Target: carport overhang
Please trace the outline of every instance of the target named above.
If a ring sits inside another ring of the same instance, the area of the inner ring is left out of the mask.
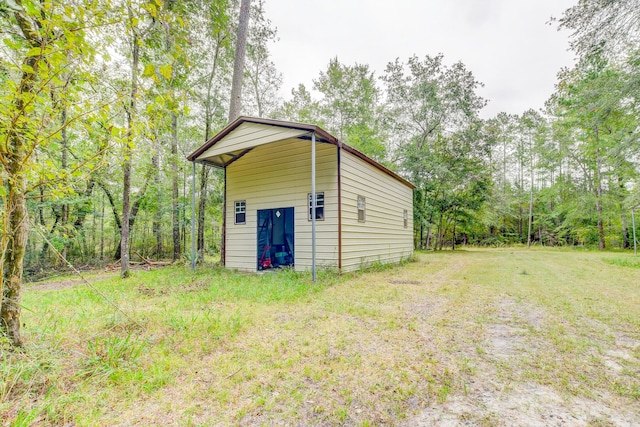
[[[310,141],[315,134],[315,142],[341,145],[339,140],[321,128],[315,125],[275,120],[247,117],[239,117],[186,158],[190,161],[223,169],[255,148],[260,146],[288,139],[298,139]]]

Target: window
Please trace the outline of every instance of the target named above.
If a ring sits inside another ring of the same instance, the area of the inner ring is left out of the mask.
[[[236,201],[235,204],[235,224],[245,224],[246,222],[246,201]]]
[[[403,214],[404,228],[407,228],[408,226],[408,212],[405,208],[405,210],[403,210]]]
[[[324,220],[324,192],[316,192],[316,220]],[[312,197],[310,192],[308,195],[308,220],[312,220]]]
[[[366,211],[366,204],[365,197],[361,196],[358,196],[357,200],[358,220],[360,222],[365,222],[366,218],[365,209]]]

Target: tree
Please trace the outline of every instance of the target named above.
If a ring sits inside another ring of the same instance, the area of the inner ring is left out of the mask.
[[[523,150],[528,161],[529,175],[529,196],[528,219],[527,246],[531,246],[532,240],[533,213],[535,184],[536,162],[536,147],[541,144],[540,137],[544,138],[544,129],[545,121],[541,114],[531,109],[525,112],[521,117],[520,122],[521,130],[525,149]]]
[[[241,4],[239,18],[239,23],[237,31],[235,54],[233,77],[230,102],[229,115],[228,121],[231,122],[240,116],[242,95],[242,90],[246,52],[247,34],[249,19],[251,0],[241,0]]]
[[[630,50],[634,51],[640,49],[640,0],[579,0],[577,4],[567,9],[559,20],[559,28],[571,30],[571,48],[584,58],[593,55],[605,56],[609,59],[626,55]]]
[[[281,101],[278,92],[282,84],[282,74],[278,71],[270,58],[268,44],[276,39],[277,31],[271,26],[271,22],[265,17],[263,0],[259,0],[254,6],[251,11],[250,26],[247,44],[247,63],[245,69],[245,76],[248,80],[250,90],[245,92],[245,104],[251,112],[259,117],[270,117],[277,109]]]
[[[561,73],[557,92],[548,103],[558,118],[556,124],[556,134],[561,140],[563,151],[581,171],[582,177],[588,190],[592,192],[599,249],[604,249],[606,245],[605,218],[605,198],[607,188],[611,189],[612,183],[611,178],[615,168],[632,158],[629,151],[634,145],[629,143],[628,135],[632,135],[637,124],[632,112],[625,108],[627,100],[622,89],[624,85],[619,71],[609,66],[606,61],[592,57],[581,62],[575,69],[565,70]]]
[[[37,2],[14,0],[0,6],[0,22],[6,48],[2,69],[0,128],[0,161],[3,167],[2,177],[4,184],[0,194],[3,198],[1,262],[2,298],[0,327],[14,345],[22,345],[20,330],[20,306],[23,265],[30,223],[26,200],[27,194],[37,186],[47,186],[51,190],[68,185],[69,170],[63,171],[62,177],[57,177],[55,171],[46,170],[52,164],[43,164],[35,161],[35,152],[55,141],[65,141],[64,131],[82,121],[89,126],[104,100],[78,96],[81,88],[87,89],[87,83],[95,80],[89,71],[89,65],[97,52],[89,34],[102,17],[96,4],[79,4],[84,2],[68,2],[64,5],[51,2]],[[38,178],[49,178],[47,182]],[[65,170],[69,165],[65,162]]]
[[[388,64],[383,79],[386,85],[387,101],[387,114],[395,137],[396,155],[400,163],[400,170],[408,175],[416,185],[414,211],[416,233],[420,238],[419,247],[431,246],[432,232],[436,228],[435,247],[442,248],[447,233],[452,232],[452,242],[455,241],[455,226],[463,217],[470,218],[480,207],[487,194],[490,175],[485,163],[490,151],[489,140],[482,135],[478,113],[486,101],[475,93],[480,84],[461,62],[446,67],[442,54],[434,57],[427,56],[423,59],[413,56],[405,64],[397,60]]]
[[[291,90],[291,99],[284,102],[282,106],[277,113],[277,117],[286,120],[303,123],[314,123],[323,127],[325,127],[324,121],[321,119],[319,103],[313,99],[311,94],[304,84],[299,84],[298,87]]]
[[[318,78],[314,80],[314,89],[321,93],[322,97],[318,103],[321,120],[326,126],[328,130],[350,145],[378,161],[383,161],[386,154],[386,148],[379,124],[381,119],[380,92],[376,84],[374,73],[370,71],[368,65],[357,64],[350,66],[341,64],[337,58],[332,58],[326,70],[321,72]]]
[[[199,98],[204,111],[204,140],[208,141],[212,136],[212,130],[215,123],[222,125],[224,121],[222,104],[219,93],[223,84],[218,77],[227,73],[227,58],[232,57],[230,46],[230,35],[229,31],[230,11],[226,0],[220,0],[205,3],[203,15],[209,18],[202,24],[206,30],[207,37],[202,39],[200,49],[214,53],[211,55],[204,55],[205,61],[199,66],[205,69],[206,73],[196,78],[197,86],[200,86],[200,81],[204,81],[205,90]],[[205,245],[205,214],[208,197],[208,186],[210,167],[202,165],[200,175],[200,183],[197,222],[197,250],[199,263],[204,261]],[[197,70],[200,67],[193,67]]]

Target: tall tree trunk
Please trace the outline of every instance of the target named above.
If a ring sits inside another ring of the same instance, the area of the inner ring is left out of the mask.
[[[231,122],[240,116],[241,106],[241,98],[244,69],[249,18],[250,6],[250,0],[241,0],[239,23],[237,31],[236,45],[234,63],[234,70],[233,74],[231,96],[229,114],[229,122]]]
[[[137,216],[143,201],[145,200],[145,196],[147,188],[151,178],[148,171],[143,185],[131,206],[129,218],[128,223],[128,228],[131,236],[134,227]],[[122,242],[116,247],[115,259],[121,259],[121,252]]]
[[[91,196],[96,183],[95,179],[91,178],[88,182],[83,194],[84,201],[75,214],[75,220],[73,224],[74,229],[79,233],[80,233],[84,225],[87,216],[90,211],[91,201],[89,200]]]
[[[518,204],[519,217],[518,215],[518,227],[520,242],[523,242],[523,209],[522,204],[520,201]]]
[[[127,118],[127,135],[125,145],[123,152],[123,196],[122,221],[120,251],[121,259],[121,275],[124,279],[130,275],[129,254],[130,240],[130,230],[129,226],[130,208],[131,178],[131,163],[132,149],[134,142],[134,124],[137,105],[136,101],[138,86],[139,40],[133,20],[133,16],[129,16],[132,27],[132,54],[131,87],[129,105],[126,112]]]
[[[68,141],[66,128],[65,124],[67,120],[67,112],[64,106],[61,113],[61,124],[62,128],[61,133],[61,165],[62,171],[66,172],[68,167]],[[69,221],[69,205],[65,200],[61,207],[61,226],[64,233],[66,235],[68,231],[67,229]],[[68,245],[65,238],[61,252],[62,258],[67,259],[67,249]]]
[[[162,258],[164,253],[162,234],[162,192],[160,188],[161,184],[160,167],[160,151],[161,147],[157,141],[154,153],[152,157],[152,168],[154,172],[154,181],[156,193],[156,198],[157,208],[154,217],[152,228],[156,241],[156,247],[155,252],[158,259]],[[159,142],[159,137],[155,139]]]
[[[198,207],[197,230],[197,246],[198,262],[204,262],[204,236],[205,218],[205,214],[207,195],[207,184],[209,173],[209,168],[202,164],[200,186],[200,198]]]
[[[438,250],[442,251],[443,247],[443,244],[445,232],[445,226],[444,215],[441,211],[440,214],[439,223],[437,233],[437,239],[436,243]]]
[[[530,247],[532,239],[532,227],[533,217],[532,213],[533,207],[534,180],[533,152],[533,148],[530,140],[529,148],[530,158],[530,193],[528,223],[528,227],[527,246]]]
[[[204,262],[204,239],[205,215],[207,196],[207,188],[209,171],[207,166],[202,164],[200,186],[200,197],[198,207],[197,234],[197,244],[198,262]],[[213,111],[211,95],[213,87],[214,78],[216,74],[220,49],[222,40],[219,35],[216,45],[213,62],[207,85],[207,96],[205,100],[205,141],[208,141],[211,136],[211,127]]]
[[[453,226],[452,241],[452,250],[455,250],[456,232],[456,223],[458,223],[454,220]]]
[[[618,185],[620,193],[620,203],[619,207],[621,220],[622,246],[623,249],[627,249],[631,247],[631,242],[628,224],[624,206],[624,200],[625,186],[624,179],[622,175],[618,175]]]
[[[21,292],[24,258],[27,244],[29,229],[29,219],[25,196],[26,190],[26,181],[23,168],[30,150],[26,145],[25,130],[18,127],[8,134],[8,149],[3,160],[6,167],[6,186],[7,192],[6,202],[2,216],[4,232],[1,239],[2,261],[0,268],[0,277],[2,281],[0,287],[0,331],[4,332],[14,346],[19,347],[23,344],[20,332],[21,298]],[[21,80],[19,95],[15,102],[16,111],[23,111],[25,107],[24,102],[28,95],[33,92],[40,56],[27,56],[23,64],[34,72],[23,72]],[[22,16],[15,14],[22,27],[27,27]],[[28,38],[31,34],[29,30],[23,31]]]
[[[177,138],[177,115],[174,111],[171,116],[172,122],[171,153],[172,175],[172,224],[173,246],[173,252],[172,257],[173,261],[177,261],[180,257],[180,230],[178,204],[179,192],[178,161],[177,157],[178,153],[177,148],[178,143]]]
[[[101,207],[100,228],[100,260],[103,261],[104,259],[104,239],[105,241],[104,234],[104,221],[105,211],[104,194],[102,194],[101,197]]]
[[[599,249],[601,250],[605,249],[605,236],[602,213],[603,209],[602,202],[602,189],[601,166],[599,139],[599,130],[597,125],[595,125],[594,130],[596,143],[595,156],[594,184],[595,188],[596,205],[597,223],[599,239]]]
[[[42,245],[42,247],[40,255],[40,260],[43,266],[45,263],[45,259],[48,253],[49,245],[49,241],[45,240]],[[51,227],[50,232],[49,230],[49,235],[52,235],[58,226],[61,218],[61,214],[54,209],[53,208],[54,219],[54,223]]]
[[[5,333],[14,346],[22,346],[22,341],[20,332],[21,298],[21,290],[23,271],[23,264],[29,230],[29,220],[25,197],[26,185],[24,178],[19,171],[22,166],[21,155],[12,155],[10,166],[16,173],[10,173],[11,184],[6,201],[5,214],[8,224],[4,224],[7,235],[6,246],[3,245],[4,253],[2,269],[2,282],[1,330]]]
[[[231,122],[239,117],[241,109],[241,97],[244,68],[246,49],[247,33],[248,29],[250,6],[250,0],[241,0],[239,23],[237,31],[236,45],[234,63],[234,68],[228,121]],[[221,244],[221,261],[226,260],[226,246],[225,242],[226,230],[223,230]],[[226,206],[226,190],[223,199],[223,206]],[[223,216],[225,214],[223,208]]]

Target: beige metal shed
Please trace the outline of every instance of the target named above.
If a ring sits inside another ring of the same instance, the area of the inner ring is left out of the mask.
[[[190,161],[225,169],[223,221],[224,249],[221,262],[227,267],[247,271],[254,271],[287,266],[300,270],[315,270],[317,266],[347,270],[354,270],[374,262],[395,263],[407,258],[413,253],[413,184],[315,125],[246,117],[240,117],[187,157]]]

